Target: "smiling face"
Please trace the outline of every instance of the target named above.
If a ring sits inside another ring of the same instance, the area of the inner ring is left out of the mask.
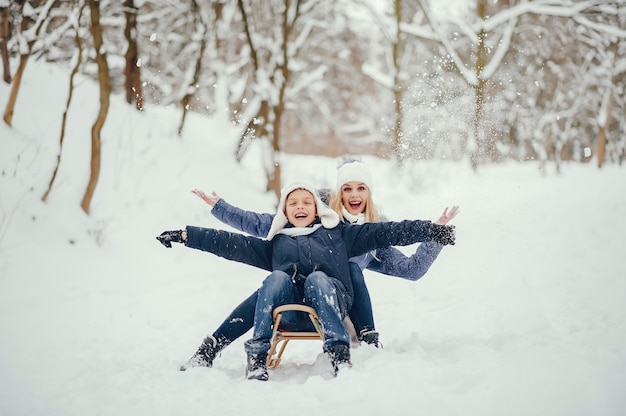
[[[348,182],[342,185],[341,190],[342,204],[350,214],[357,215],[365,212],[367,202],[369,195],[369,188],[364,183],[358,182]]]
[[[317,214],[317,209],[314,196],[309,191],[302,189],[297,189],[288,194],[285,203],[285,214],[289,222],[296,227],[306,227],[314,221]]]

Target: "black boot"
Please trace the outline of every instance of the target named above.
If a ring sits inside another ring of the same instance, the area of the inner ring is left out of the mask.
[[[382,344],[380,344],[379,339],[379,334],[377,331],[373,330],[362,330],[359,336],[359,341],[365,342],[366,344],[373,345],[377,348],[382,348]]]
[[[185,371],[190,368],[195,367],[212,367],[212,362],[219,352],[216,339],[212,336],[209,336],[205,338],[195,354],[185,363],[180,367],[180,371]]]
[[[350,347],[344,344],[337,344],[332,346],[328,352],[329,359],[333,368],[334,375],[336,376],[340,368],[345,367],[351,367],[352,365],[350,361]]]
[[[250,380],[254,380],[267,381],[269,378],[267,368],[267,353],[263,353],[255,355],[248,354],[247,359],[246,378]]]

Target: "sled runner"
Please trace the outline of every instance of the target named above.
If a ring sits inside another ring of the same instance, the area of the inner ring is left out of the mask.
[[[319,321],[317,314],[314,308],[305,305],[297,304],[287,304],[275,308],[273,312],[273,334],[271,340],[271,346],[268,353],[267,364],[268,368],[275,368],[280,364],[282,355],[287,345],[290,340],[319,340],[324,341],[323,333]],[[289,311],[297,311],[306,313],[316,331],[290,331],[286,330],[280,326],[283,313]]]

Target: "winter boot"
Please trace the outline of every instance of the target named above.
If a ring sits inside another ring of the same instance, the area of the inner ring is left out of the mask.
[[[185,363],[180,367],[180,371],[185,371],[190,368],[195,367],[211,367],[214,359],[219,351],[217,344],[217,340],[213,336],[209,336],[205,338],[195,354]]]
[[[337,376],[339,369],[345,367],[351,367],[352,365],[350,361],[350,346],[343,344],[336,344],[327,351],[333,370],[334,376]]]
[[[361,341],[367,343],[365,344],[373,345],[377,348],[382,348],[382,344],[379,341],[379,334],[377,331],[373,330],[364,330],[360,332],[359,340]]]
[[[256,355],[248,354],[247,359],[246,378],[249,380],[254,380],[267,381],[269,378],[267,368],[267,353],[261,353]]]

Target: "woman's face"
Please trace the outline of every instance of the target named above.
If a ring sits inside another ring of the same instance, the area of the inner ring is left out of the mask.
[[[357,215],[365,212],[367,200],[369,196],[369,188],[364,183],[358,182],[348,182],[342,185],[341,192],[343,205],[350,214]]]
[[[302,189],[296,189],[287,196],[285,203],[285,214],[289,222],[296,227],[306,227],[314,221],[317,213],[315,200],[313,195],[309,191]]]

